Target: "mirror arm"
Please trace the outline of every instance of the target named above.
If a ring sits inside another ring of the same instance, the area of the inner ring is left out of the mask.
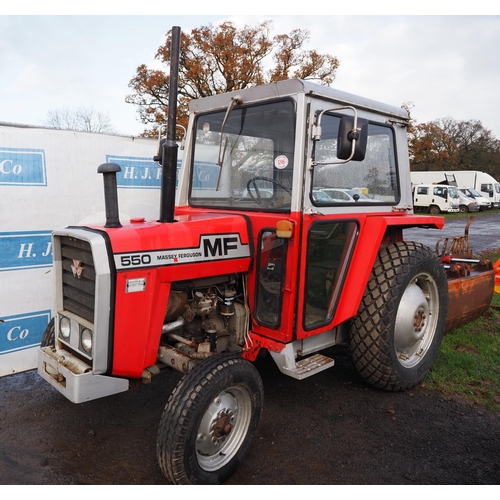
[[[168,126],[165,124],[159,126],[158,131],[158,154],[153,157],[153,161],[154,161],[160,166],[162,166],[162,158],[161,154],[163,141],[161,137],[162,135],[162,131]],[[176,124],[176,128],[180,128],[183,132],[183,134],[180,145],[180,150],[184,150],[185,146],[185,138],[187,132],[185,127],[179,124]]]
[[[340,106],[342,107],[332,108],[324,110],[318,110],[315,114],[315,123],[313,124],[312,133],[313,148],[311,158],[311,168],[317,165],[343,164],[351,161],[355,153],[356,142],[359,138],[359,130],[357,126],[357,121],[358,117],[356,108],[349,106]],[[349,138],[352,142],[351,153],[348,159],[332,162],[315,162],[315,148],[316,142],[321,140],[322,129],[321,128],[321,120],[324,113],[341,110],[348,109],[353,110],[354,118],[354,124],[353,128],[349,134]]]

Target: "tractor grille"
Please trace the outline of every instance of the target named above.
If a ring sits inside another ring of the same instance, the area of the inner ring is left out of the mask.
[[[95,285],[95,271],[93,257],[91,247],[89,242],[66,236],[60,236],[62,264],[62,285],[63,305],[64,309],[69,311],[94,323]]]

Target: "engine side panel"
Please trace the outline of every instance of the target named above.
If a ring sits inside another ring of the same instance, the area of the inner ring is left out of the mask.
[[[134,378],[139,378],[146,367],[155,363],[172,282],[197,279],[203,277],[245,272],[249,270],[253,252],[246,219],[237,215],[211,215],[179,216],[177,222],[166,225],[153,222],[141,222],[117,229],[107,230],[113,250],[113,259],[116,269],[116,300],[114,306],[114,324],[113,375]]]

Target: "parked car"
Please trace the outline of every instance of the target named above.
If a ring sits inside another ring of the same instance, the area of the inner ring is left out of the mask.
[[[462,213],[473,212],[477,212],[480,210],[480,206],[473,197],[470,197],[463,193],[462,191],[458,190],[459,202],[459,211]]]
[[[335,202],[373,202],[373,200],[365,195],[356,191],[351,189],[335,188],[322,188],[321,191],[325,193]]]
[[[480,194],[478,191],[473,188],[468,187],[459,187],[458,190],[462,193],[469,197],[474,198],[479,206],[479,210],[483,211],[491,208],[491,202]]]
[[[314,201],[317,202],[331,202],[333,201],[327,193],[326,193],[322,190],[313,190],[312,195]]]

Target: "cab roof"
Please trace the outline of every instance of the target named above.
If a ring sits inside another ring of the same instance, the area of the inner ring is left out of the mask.
[[[275,98],[293,95],[301,93],[314,97],[322,98],[338,104],[347,105],[351,105],[359,109],[364,109],[373,111],[405,121],[409,120],[408,114],[406,110],[400,107],[390,105],[355,95],[326,86],[300,79],[289,79],[268,84],[251,87],[237,91],[212,96],[191,101],[189,105],[190,112],[196,113],[212,109],[223,108],[227,107],[232,97],[240,96],[243,103],[259,101],[264,99]]]

